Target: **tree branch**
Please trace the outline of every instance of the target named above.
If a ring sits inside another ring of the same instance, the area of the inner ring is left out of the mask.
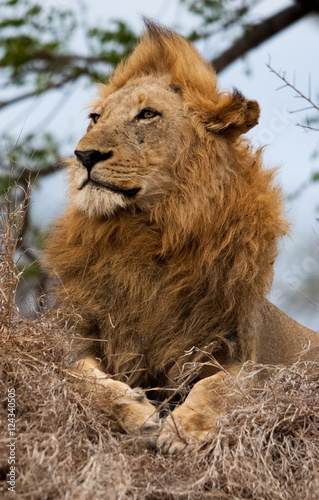
[[[219,73],[237,59],[281,31],[311,12],[319,12],[319,0],[307,0],[302,2],[298,2],[294,5],[287,8],[265,20],[258,24],[251,27],[249,31],[236,41],[234,42],[233,46],[211,61],[217,73]]]
[[[272,68],[268,62],[267,66],[272,73],[273,73],[285,83],[280,86],[277,90],[287,87],[293,89],[296,93],[295,97],[300,98],[306,101],[310,105],[303,108],[290,111],[290,113],[297,113],[301,111],[306,111],[310,109],[314,110],[319,112],[319,106],[312,100],[311,95],[311,89],[310,78],[308,85],[308,96],[306,95],[296,87],[295,82],[291,83],[286,79],[285,72],[281,74]],[[307,125],[298,123],[296,125],[301,127],[307,130],[310,130],[318,132],[319,128],[317,127],[312,127],[309,123],[308,117],[307,120]]]
[[[39,178],[45,177],[53,173],[55,173],[63,169],[64,169],[65,165],[62,159],[61,161],[55,164],[44,167],[37,171],[24,169],[15,180],[18,181],[22,180],[23,181],[28,180],[29,182],[37,180]]]
[[[310,104],[311,105],[307,107],[299,110],[291,111],[291,113],[302,111],[309,109],[314,109],[318,111],[319,111],[319,105],[318,105],[311,99],[310,83],[309,86],[308,96],[307,96],[295,86],[295,83],[290,83],[287,79],[284,71],[282,75],[277,71],[272,68],[269,62],[266,66],[273,73],[280,79],[284,82],[284,85],[283,85],[277,89],[277,90],[281,89],[285,87],[288,87],[292,89],[296,92],[296,97],[302,98]]]
[[[67,83],[68,83],[76,79],[76,77],[72,75],[70,75],[61,81],[57,83],[52,83],[47,85],[44,89],[31,91],[24,94],[20,94],[20,95],[6,101],[0,101],[0,109],[2,109],[7,106],[11,105],[28,98],[33,97],[40,95],[46,91],[53,89],[61,88],[63,86]]]
[[[86,56],[78,54],[53,54],[48,52],[42,51],[38,51],[35,55],[34,59],[50,61],[55,61],[63,63],[65,65],[68,63],[79,62],[87,64],[93,64],[103,62],[106,60],[101,57],[97,56]]]

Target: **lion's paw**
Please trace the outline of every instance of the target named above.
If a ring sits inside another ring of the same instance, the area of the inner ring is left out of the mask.
[[[171,415],[167,417],[163,425],[159,436],[157,440],[157,448],[163,453],[167,453],[173,455],[177,454],[186,449],[188,451],[192,450],[193,448],[201,445],[207,441],[214,428],[211,419],[206,418],[203,414],[199,413],[185,405],[182,405],[174,410]]]
[[[126,393],[119,406],[118,419],[121,426],[126,432],[131,433],[139,432],[143,434],[156,434],[159,428],[159,421],[158,414],[155,407],[149,401],[142,390],[138,388],[133,389],[129,388]]]

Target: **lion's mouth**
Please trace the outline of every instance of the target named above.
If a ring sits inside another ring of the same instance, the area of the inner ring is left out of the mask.
[[[90,179],[92,178],[87,178],[83,183],[78,189],[78,190],[82,190],[87,184],[91,183],[96,186],[104,188],[116,194],[121,194],[129,198],[136,196],[136,195],[141,189],[140,187],[136,188],[126,189],[120,188],[114,184],[106,182],[103,182]]]

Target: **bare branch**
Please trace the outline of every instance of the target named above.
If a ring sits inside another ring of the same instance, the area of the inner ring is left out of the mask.
[[[30,179],[30,181],[33,181],[40,177],[44,177],[51,174],[56,172],[64,168],[64,166],[63,161],[62,161],[52,165],[49,165],[36,171],[28,170],[24,169],[20,174],[18,179],[23,181],[26,179]]]
[[[241,38],[235,41],[231,48],[227,50],[213,60],[211,62],[218,74],[220,72],[237,59],[281,31],[311,12],[319,12],[319,4],[318,0],[309,0],[304,2],[299,2],[266,19],[260,23],[251,27],[248,32],[244,34]]]
[[[306,125],[298,123],[296,125],[307,130],[309,130],[319,132],[319,128],[313,127],[309,125]]]
[[[76,79],[76,77],[72,75],[71,75],[57,83],[52,83],[47,85],[44,89],[31,91],[20,95],[6,101],[0,101],[0,109],[2,109],[7,106],[11,105],[28,98],[38,96],[45,92],[49,90],[60,88],[66,84]]]
[[[292,114],[296,113],[309,110],[315,108],[312,106],[309,106],[295,110],[290,111],[288,112]]]
[[[310,105],[303,108],[297,109],[298,110],[288,111],[291,113],[296,113],[313,109],[319,112],[319,106],[312,100],[311,95],[311,90],[310,75],[308,81],[308,97],[296,87],[295,82],[295,74],[293,78],[293,83],[291,83],[287,80],[285,72],[281,73],[275,70],[271,67],[270,63],[266,64],[267,68],[285,83],[276,90],[279,90],[286,87],[293,89],[296,95],[293,97],[303,99]],[[298,126],[304,129],[318,132],[319,128],[309,125],[309,122],[307,118],[307,124],[303,124],[297,123],[297,127]]]
[[[273,73],[284,82],[284,85],[278,88],[279,89],[286,87],[288,87],[292,89],[296,92],[297,95],[295,97],[301,98],[307,101],[310,105],[310,106],[299,110],[293,111],[291,112],[296,112],[305,110],[310,109],[314,109],[318,111],[319,111],[319,107],[311,98],[310,91],[308,96],[307,96],[302,92],[298,89],[296,88],[295,83],[291,83],[286,79],[285,72],[281,74],[277,71],[272,68],[269,62],[266,65],[271,72]]]
[[[16,170],[18,170],[13,176],[11,172],[8,176],[12,179],[13,182],[17,182],[29,180],[30,182],[35,180],[39,177],[44,177],[51,174],[56,172],[64,168],[63,160],[54,164],[44,167],[39,170],[33,170],[29,168],[23,164],[16,162],[12,160],[7,156],[0,153],[1,156],[6,159],[12,161],[17,165]]]

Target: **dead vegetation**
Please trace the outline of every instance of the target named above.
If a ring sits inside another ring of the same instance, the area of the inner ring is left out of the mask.
[[[34,322],[21,317],[14,303],[14,294],[18,278],[14,262],[16,243],[13,229],[19,214],[2,215],[1,226],[0,287],[0,395],[1,399],[0,468],[0,497],[6,499],[14,496],[7,488],[6,475],[8,471],[8,389],[14,388],[16,395],[16,497],[22,500],[71,499],[82,500],[148,499],[196,499],[317,500],[319,488],[319,363],[296,363],[292,368],[270,367],[271,376],[254,398],[245,396],[245,390],[235,384],[236,404],[220,422],[216,433],[208,444],[191,453],[168,457],[146,449],[144,439],[120,434],[113,429],[107,415],[96,408],[89,395],[84,396],[78,388],[68,369],[72,358],[72,347],[67,342],[64,330],[68,327],[56,311],[38,317]],[[247,377],[252,369],[263,369],[250,363]]]

